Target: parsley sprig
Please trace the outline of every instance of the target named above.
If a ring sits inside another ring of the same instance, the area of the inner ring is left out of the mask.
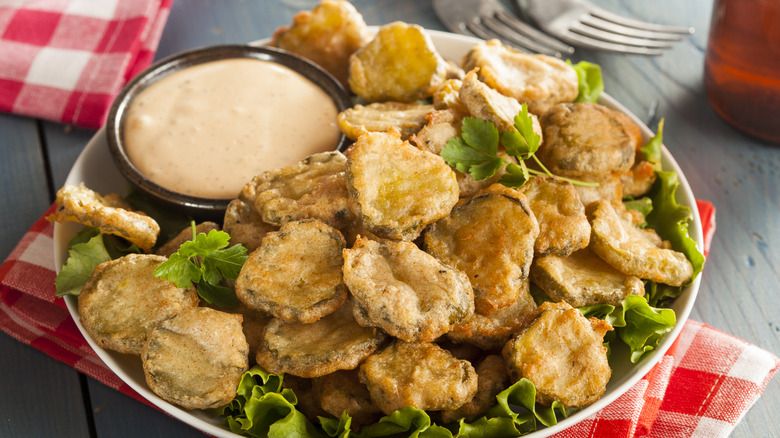
[[[465,117],[462,122],[462,136],[450,139],[440,153],[446,162],[461,172],[469,174],[476,180],[483,180],[491,177],[500,169],[505,166],[506,173],[498,181],[507,187],[518,188],[525,184],[532,175],[549,175],[576,185],[587,186],[597,186],[597,183],[584,182],[553,175],[541,162],[535,154],[539,147],[541,138],[533,129],[533,121],[526,104],[522,104],[521,110],[514,118],[514,129],[500,134],[492,122],[472,117]],[[507,154],[518,158],[518,163],[508,162],[498,155],[499,143],[503,145]],[[531,158],[541,170],[531,169],[524,163]]]
[[[196,234],[194,221],[192,225],[193,239],[182,244],[176,253],[172,254],[167,260],[155,269],[154,276],[160,278],[165,278],[174,283],[181,288],[188,288],[195,284],[200,297],[207,302],[222,307],[236,307],[239,303],[234,291],[230,288],[221,285],[223,279],[235,280],[247,258],[247,249],[241,244],[229,246],[230,235],[223,231],[211,230],[208,234],[202,233]]]

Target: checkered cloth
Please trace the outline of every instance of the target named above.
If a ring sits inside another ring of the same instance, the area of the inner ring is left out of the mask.
[[[99,128],[104,122],[111,104],[127,81],[151,63],[173,0],[8,0],[0,2],[0,111],[46,119],[91,128]]]
[[[654,368],[627,392],[607,407],[572,427],[554,436],[558,438],[609,437],[622,438],[651,437],[659,438],[704,437],[726,437],[762,392],[780,366],[780,360],[769,352],[700,323],[688,320],[676,341]],[[0,268],[0,328],[20,341],[33,346],[106,384],[140,400],[145,401],[107,368],[90,348],[70,317],[62,299],[55,298],[52,226],[42,217],[31,228]],[[710,203],[698,201],[707,243],[711,238],[714,227],[714,208]]]

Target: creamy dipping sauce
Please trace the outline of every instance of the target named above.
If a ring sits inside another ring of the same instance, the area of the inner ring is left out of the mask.
[[[317,85],[297,72],[274,62],[247,58],[236,58],[203,63],[172,73],[145,89],[131,102],[124,128],[125,149],[131,161],[141,173],[154,182],[172,191],[198,197],[225,199],[235,198],[243,186],[256,175],[265,171],[293,164],[315,153],[334,149],[338,142],[340,133],[336,122],[338,111],[332,99]]]

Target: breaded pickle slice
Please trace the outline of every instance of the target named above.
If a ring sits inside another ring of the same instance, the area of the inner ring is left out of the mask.
[[[274,32],[271,43],[272,45],[307,58],[321,66],[335,77],[347,88],[348,81],[349,58],[352,54],[371,40],[371,35],[362,16],[349,1],[324,0],[309,11],[300,11],[293,18],[292,25],[281,27]]]
[[[619,175],[620,180],[623,187],[623,196],[640,197],[650,190],[657,177],[654,165],[647,161],[636,161],[633,167],[627,171]]]
[[[313,323],[302,323],[286,322],[280,319],[273,319],[266,328],[262,342],[258,349],[256,359],[258,364],[268,371],[276,374],[287,373],[300,377],[309,378],[323,376],[339,370],[353,369],[378,348],[387,337],[385,333],[373,327],[363,327],[357,324],[352,316],[351,305],[347,303],[335,312]]]
[[[342,370],[314,379],[313,386],[315,396],[321,408],[326,412],[336,418],[340,418],[344,411],[352,417],[352,424],[363,425],[374,423],[381,416],[382,412],[372,401],[366,386],[360,382],[357,368],[352,370]]]
[[[668,243],[664,243],[653,229],[640,229],[622,203],[614,203],[599,201],[590,207],[589,218],[592,226],[591,249],[614,268],[625,274],[674,286],[680,286],[690,281],[693,273],[693,266],[684,254],[668,248]]]
[[[378,102],[367,105],[356,105],[340,113],[337,119],[340,130],[348,137],[355,141],[359,136],[368,132],[385,132],[393,128],[399,131],[403,140],[408,139],[411,135],[416,133],[427,123],[426,115],[435,108],[430,104],[391,102]]]
[[[460,100],[459,94],[462,83],[462,79],[447,79],[434,90],[433,97],[433,103],[435,108],[439,110],[448,109],[452,109],[462,113],[467,114],[468,110]]]
[[[509,386],[509,377],[502,356],[497,354],[491,354],[482,359],[476,367],[476,371],[478,378],[477,390],[473,398],[468,402],[455,410],[445,410],[441,412],[441,421],[446,424],[464,418],[468,421],[473,421],[493,407],[497,403],[496,396]]]
[[[537,152],[539,158],[551,172],[558,175],[575,177],[592,176],[599,176],[613,172],[621,172],[629,170],[635,162],[636,151],[641,145],[641,133],[638,126],[625,115],[601,105],[593,103],[562,103],[551,108],[542,115],[540,120],[544,134],[544,141]]]
[[[619,305],[627,295],[644,295],[644,284],[638,277],[626,275],[612,267],[589,249],[583,249],[565,257],[553,255],[537,257],[531,267],[531,279],[554,301],[564,301],[575,307],[580,307],[601,304]]]
[[[230,236],[230,244],[241,244],[246,247],[248,252],[252,252],[260,246],[263,238],[269,232],[277,230],[279,227],[264,222],[255,208],[254,204],[254,200],[248,202],[240,198],[233,200],[229,203],[225,213],[223,228]]]
[[[344,238],[339,231],[316,219],[288,222],[275,232],[268,233],[257,250],[251,253],[244,264],[236,281],[235,288],[238,299],[252,309],[264,311],[287,321],[311,323],[336,310],[346,301],[348,292],[342,278]]]
[[[540,255],[551,254],[565,256],[588,246],[591,231],[584,207],[576,190],[571,183],[548,176],[536,176],[523,185],[521,191],[528,199],[531,208],[539,224],[540,232],[534,246],[535,253]]]
[[[161,228],[154,219],[141,212],[131,211],[129,205],[117,194],[109,194],[102,196],[81,183],[77,185],[65,185],[56,193],[56,211],[47,217],[47,220],[59,222],[71,221],[76,222],[99,229],[103,233],[116,235],[129,241],[145,251],[149,251],[155,244]]]
[[[166,279],[154,277],[153,271],[167,259],[162,256],[147,254],[130,254],[123,257],[105,262],[99,265],[84,286],[78,298],[78,307],[81,322],[84,328],[100,347],[124,353],[140,354],[147,338],[152,329],[161,322],[187,309],[197,307],[199,300],[195,288],[182,289]]]
[[[456,409],[472,399],[477,390],[477,375],[473,367],[468,361],[456,359],[447,351],[435,344],[424,342],[406,342],[398,340],[384,350],[371,356],[360,366],[360,380],[367,386],[373,402],[387,415],[399,409],[409,406],[428,411]]]
[[[446,334],[447,338],[454,342],[471,344],[485,350],[491,350],[500,349],[522,325],[525,319],[536,310],[536,305],[529,291],[529,279],[523,281],[515,303],[497,310],[488,316],[477,313],[455,325],[451,331]]]
[[[575,189],[578,193],[582,204],[587,208],[593,203],[600,200],[611,202],[622,202],[623,196],[623,185],[619,176],[610,173],[595,177],[578,177],[579,181],[590,182],[594,182],[598,184],[597,186],[590,186],[576,185]]]
[[[613,329],[608,322],[594,318],[588,319],[578,310],[563,302],[559,303],[544,302],[538,309],[539,316],[505,345],[502,352],[510,376],[513,382],[525,377],[535,384],[537,402],[548,406],[554,401],[560,401],[566,408],[583,406],[593,403],[602,395],[611,376],[611,371],[607,357],[607,349],[603,345],[605,332]]]
[[[385,101],[411,102],[430,97],[436,87],[451,75],[452,66],[437,52],[432,41],[421,26],[399,22],[393,22],[380,27],[375,37],[367,44],[351,56],[349,68],[349,85],[353,92],[368,102]]]
[[[206,409],[220,407],[230,402],[236,395],[236,389],[242,375],[248,368],[248,346],[242,328],[242,315],[221,312],[207,307],[197,307],[183,312],[161,323],[151,332],[142,352],[143,368],[147,384],[161,398],[188,409]]]
[[[265,172],[253,178],[242,191],[246,198],[254,199],[255,207],[264,221],[273,225],[280,226],[289,221],[313,218],[318,219],[336,228],[340,228],[356,219],[346,187],[344,172],[346,165],[346,157],[338,151],[330,151],[312,155],[294,165]]]
[[[446,263],[467,273],[474,290],[476,312],[485,315],[490,315],[497,310],[515,303],[523,285],[523,281],[528,275],[533,258],[534,244],[539,234],[539,226],[525,196],[518,191],[496,184],[471,198],[460,200],[449,216],[431,225],[424,235],[424,249]]]
[[[465,273],[451,267],[421,250],[411,242],[373,241],[360,237],[352,248],[344,251],[344,280],[354,298],[354,315],[359,324],[377,326],[394,336],[407,341],[432,341],[447,332],[457,323],[469,317],[474,312],[474,300],[471,286]]]
[[[475,45],[464,58],[463,67],[467,71],[478,67],[480,79],[492,88],[523,103],[527,103],[530,112],[539,115],[557,103],[574,101],[579,94],[577,74],[573,67],[556,58],[539,54],[533,55],[524,53],[503,45],[497,39]]]
[[[490,121],[495,125],[499,132],[514,130],[514,118],[521,111],[521,105],[515,98],[506,96],[491,88],[479,80],[475,71],[471,71],[463,78],[459,93],[460,100],[467,109],[469,114],[473,117]],[[543,132],[539,121],[536,115],[531,114],[534,132],[542,137]]]
[[[398,132],[393,130],[387,133],[368,133],[361,136],[350,150],[346,172],[349,192],[358,205],[362,221],[367,228],[378,236],[400,240],[414,240],[429,223],[447,215],[458,200],[459,190],[454,172],[440,156],[423,151],[400,139]]]

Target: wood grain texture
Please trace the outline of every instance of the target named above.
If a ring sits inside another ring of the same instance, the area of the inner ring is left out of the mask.
[[[660,57],[634,56],[579,50],[572,60],[586,59],[602,65],[607,91],[655,131],[659,119],[665,118],[664,142],[683,169],[696,196],[714,203],[717,209],[717,229],[692,318],[780,355],[780,304],[777,298],[780,270],[780,147],[753,140],[724,123],[707,103],[702,84],[703,62],[713,0],[664,0],[648,1],[592,0],[604,8],[623,15],[659,23],[694,26],[697,32]],[[180,422],[88,378],[92,412],[84,411],[76,372],[5,335],[0,335],[0,389],[0,409],[4,414],[0,436],[87,436],[90,415],[94,421],[97,437],[152,436],[204,436]],[[0,258],[4,258],[33,221],[45,210],[53,196],[48,187],[59,187],[93,131],[70,128],[52,123],[42,123],[42,140],[35,120],[0,114],[3,156],[0,160],[0,182],[4,189],[0,198],[0,224],[4,230]],[[157,53],[157,59],[187,49],[211,44],[240,43],[269,37],[277,26],[288,24],[298,9],[311,7],[317,0],[185,0],[175,1]],[[430,0],[356,0],[352,2],[371,26],[398,20],[416,23],[430,29],[445,30],[433,12]],[[780,436],[780,419],[773,408],[780,405],[780,378],[775,378],[731,435],[738,438]],[[46,397],[39,395],[52,391],[52,381],[61,386]],[[48,412],[46,420],[30,410]],[[511,8],[515,1],[504,1]]]

